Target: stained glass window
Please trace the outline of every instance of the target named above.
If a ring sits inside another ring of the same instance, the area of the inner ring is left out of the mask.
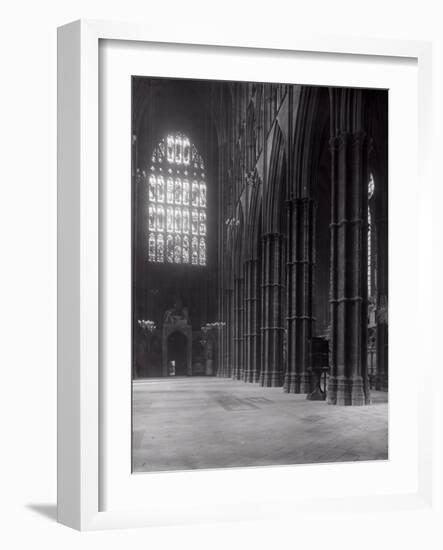
[[[204,163],[196,148],[183,133],[168,134],[156,147],[151,155],[150,174],[146,181],[148,185],[148,258],[150,262],[163,263],[180,263],[205,266],[207,261],[207,189]]]
[[[176,205],[180,205],[182,201],[182,186],[180,178],[176,178],[175,182],[174,195],[174,201]]]
[[[169,206],[167,207],[166,228],[167,232],[173,232],[174,223],[173,220],[173,208]]]
[[[180,208],[175,208],[174,227],[175,234],[176,233],[181,233],[182,231],[182,209]]]
[[[371,172],[368,184],[368,199],[370,200],[372,197],[374,193],[375,188],[375,184],[373,175]]]
[[[186,178],[184,181],[183,179],[183,206],[189,206],[189,193],[190,191],[189,186],[189,182]]]
[[[156,179],[154,175],[152,174],[149,178],[149,199],[150,201],[155,202],[156,198],[156,193],[155,189],[156,185]]]
[[[173,240],[173,236],[169,234],[166,239],[167,247],[167,252],[166,257],[168,262],[172,263],[173,261],[173,247],[174,249]]]
[[[199,235],[204,236],[206,235],[206,214],[202,209],[199,214]]]
[[[372,293],[372,272],[371,274],[372,266],[372,246],[371,215],[370,208],[368,205],[368,246],[367,244],[368,250],[368,296],[371,297]]]
[[[190,262],[194,265],[197,265],[198,263],[198,241],[197,237],[192,237],[192,262]]]
[[[198,210],[196,209],[192,209],[192,221],[191,225],[192,227],[192,231],[191,231],[193,235],[198,235]]]
[[[206,242],[204,238],[200,236],[199,245],[199,261],[200,265],[205,265],[206,263]]]
[[[201,182],[200,183],[200,190],[199,188],[200,194],[200,206],[204,208],[206,208],[206,185],[203,181]]]
[[[167,159],[168,163],[173,163],[174,161],[174,136],[170,135],[167,138]]]
[[[156,227],[155,218],[155,206],[151,205],[149,206],[148,221],[148,225],[149,231],[155,231]]]
[[[190,158],[191,154],[190,149],[190,144],[189,139],[185,136],[183,139],[183,164],[187,167],[190,163]]]
[[[154,233],[150,233],[149,236],[149,260],[151,261],[155,261],[155,254],[156,248],[155,237]]]
[[[182,249],[183,255],[183,263],[189,263],[189,236],[185,234],[183,236],[183,251]]]
[[[189,234],[190,225],[189,210],[190,209],[183,209],[183,224],[182,231],[183,229],[183,234]]]
[[[199,198],[199,186],[197,181],[193,181],[192,186],[192,206],[195,206],[193,207],[199,206],[200,201]]]
[[[368,210],[367,214],[368,218],[368,240],[367,244],[368,274],[367,272],[368,280],[368,297],[371,297],[373,293],[372,276],[373,278],[372,253],[372,233],[371,200],[373,196],[375,189],[375,184],[373,175],[371,172],[368,184]]]
[[[157,209],[157,231],[162,232],[164,231],[164,207],[162,206],[158,206]]]
[[[163,233],[158,233],[157,238],[157,248],[156,261],[159,262],[164,262],[164,237]]]
[[[177,263],[181,263],[182,253],[181,238],[180,234],[175,236],[174,256],[174,262]]]
[[[174,187],[173,180],[170,176],[167,180],[167,203],[169,204],[173,204],[174,198]]]
[[[164,202],[165,196],[165,188],[163,176],[158,176],[157,179],[157,202],[162,203]]]

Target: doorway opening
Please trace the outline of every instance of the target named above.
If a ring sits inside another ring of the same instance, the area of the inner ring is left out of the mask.
[[[168,336],[167,350],[168,376],[185,376],[188,374],[187,369],[187,339],[185,335],[179,331],[175,331]]]

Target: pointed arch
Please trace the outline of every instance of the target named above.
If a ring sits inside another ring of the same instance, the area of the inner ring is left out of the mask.
[[[328,92],[327,88],[311,87],[303,87],[301,91],[294,132],[294,142],[292,155],[293,161],[293,175],[290,192],[291,197],[301,198],[311,196],[312,188],[316,185],[319,172],[317,168],[325,148],[328,148],[329,137],[330,111]]]
[[[286,145],[282,130],[277,123],[274,128],[274,133],[271,151],[268,173],[267,182],[263,199],[263,218],[264,220],[263,233],[280,233],[286,217],[284,207],[285,201],[287,197],[287,166]]]
[[[255,260],[258,258],[259,252],[259,239],[262,221],[262,186],[256,171],[251,177],[251,186],[252,190],[249,205],[247,222],[245,225],[245,258]]]
[[[255,119],[255,107],[253,101],[251,100],[247,109],[246,124],[246,171],[249,172],[253,170],[255,164],[256,148],[256,142]]]
[[[258,158],[262,149],[264,140],[263,138],[264,132],[264,121],[263,88],[263,84],[259,84],[257,87],[256,94],[255,105],[256,113],[255,117],[256,123],[256,158]]]
[[[262,203],[261,186],[257,173],[253,173],[248,179],[250,194],[247,220],[245,226],[245,251],[244,274],[244,298],[245,302],[244,323],[244,332],[245,350],[243,380],[247,382],[255,382],[259,380],[261,369],[261,357],[260,353],[261,335],[260,327],[261,309],[259,305],[261,296],[261,219]]]
[[[234,221],[235,225],[233,235],[233,266],[234,278],[241,276],[242,272],[242,268],[244,260],[245,250],[244,227],[245,227],[244,220],[244,216],[242,203],[240,201],[237,206],[236,212],[236,216]]]

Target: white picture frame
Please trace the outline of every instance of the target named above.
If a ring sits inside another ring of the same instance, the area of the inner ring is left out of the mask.
[[[379,494],[350,494],[334,500],[320,490],[313,491],[313,496],[297,502],[286,495],[266,492],[267,483],[260,498],[251,493],[247,508],[233,505],[229,513],[220,514],[217,501],[209,494],[201,492],[208,501],[185,507],[187,496],[182,493],[175,507],[155,505],[141,507],[128,497],[118,505],[103,511],[100,485],[104,479],[102,454],[108,448],[103,441],[103,415],[107,412],[100,402],[104,396],[101,384],[100,330],[100,268],[101,248],[99,214],[102,207],[99,181],[100,137],[99,117],[100,107],[99,83],[100,41],[124,41],[128,44],[190,45],[186,30],[171,37],[142,25],[99,21],[78,21],[59,28],[58,36],[58,387],[58,522],[80,530],[159,525],[240,519],[258,519],[263,517],[263,503],[285,502],[285,506],[277,506],[271,516],[280,517],[298,505],[306,514],[332,506],[344,513],[354,508],[367,512],[405,508],[430,507],[432,498],[431,402],[424,390],[431,375],[432,361],[423,360],[422,383],[417,389],[417,451],[418,475],[406,489]],[[273,53],[282,57],[289,52],[301,52],[314,56],[327,54],[331,58],[375,59],[386,58],[393,64],[410,59],[416,65],[418,88],[418,174],[422,209],[416,243],[421,256],[417,259],[427,265],[429,250],[419,245],[430,238],[431,227],[426,224],[426,205],[432,200],[429,167],[431,115],[431,47],[429,43],[393,40],[373,40],[343,37],[334,38],[300,34],[296,37],[254,41],[250,35],[227,39],[221,33],[207,41],[203,33],[200,37],[193,36],[193,45],[210,56],[214,48],[229,48],[230,55],[254,50]],[[424,315],[427,309],[425,274],[421,269],[417,274],[418,288],[414,303]],[[281,475],[287,475],[291,467],[256,470],[249,477],[262,473],[270,487]],[[183,473],[173,479],[178,492],[196,481],[195,474]],[[168,484],[168,473],[145,479],[143,483]],[[198,473],[200,486],[217,473],[207,471]],[[338,465],[337,475],[346,475],[347,465]],[[230,474],[238,479],[246,474],[238,471]]]

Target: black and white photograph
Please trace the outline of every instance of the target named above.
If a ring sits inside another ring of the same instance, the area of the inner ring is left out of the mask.
[[[441,1],[407,3],[336,1],[251,0],[139,2],[21,0],[4,5],[2,113],[2,310],[2,522],[0,547],[9,550],[133,549],[178,550],[278,550],[301,546],[310,550],[443,549],[443,414],[441,352],[443,329],[443,189],[441,171],[443,144],[443,47]]]
[[[129,138],[132,154],[132,463],[133,473],[382,460],[389,459],[388,433],[388,90],[272,83],[176,79],[132,75],[132,132]]]

